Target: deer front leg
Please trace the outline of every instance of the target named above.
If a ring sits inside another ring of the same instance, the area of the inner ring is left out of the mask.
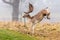
[[[35,25],[34,27],[35,23],[32,23],[31,30],[31,34],[35,34],[34,33]]]

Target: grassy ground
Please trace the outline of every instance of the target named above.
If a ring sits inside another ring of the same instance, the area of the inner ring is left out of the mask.
[[[0,38],[2,40],[6,40],[4,39],[9,40],[36,40],[33,36],[31,39],[31,36],[29,36],[31,32],[30,30],[31,24],[30,23],[26,23],[26,27],[24,27],[24,23],[20,22],[0,22],[0,29],[2,28],[5,29],[10,29],[8,30],[0,30]],[[60,22],[49,23],[45,22],[47,23],[39,23],[35,25],[35,30],[33,31],[35,31],[34,35],[37,39],[38,37],[38,40],[60,40]],[[28,33],[29,33],[29,35],[25,35]],[[18,32],[13,32],[16,31],[18,31]],[[12,30],[14,31],[10,31],[11,30]],[[17,33],[19,32],[20,32],[21,33]],[[19,34],[22,33],[23,33],[23,34]],[[24,33],[25,33],[26,34],[24,34]],[[4,37],[4,35],[5,35],[5,36]]]
[[[36,38],[30,36],[25,34],[22,34],[18,32],[9,30],[1,29],[0,30],[0,40],[36,40]]]

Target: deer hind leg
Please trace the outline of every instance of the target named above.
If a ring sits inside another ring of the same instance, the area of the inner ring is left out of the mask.
[[[47,14],[47,19],[50,19],[50,14],[51,13]]]

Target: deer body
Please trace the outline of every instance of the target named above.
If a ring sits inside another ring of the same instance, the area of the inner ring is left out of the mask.
[[[40,21],[45,17],[43,16],[47,16],[47,20],[48,19],[50,18],[48,17],[50,13],[43,12],[47,10],[43,10],[39,12],[35,15],[31,17],[29,14],[26,14],[23,16],[31,20],[32,23],[35,23],[35,21]]]
[[[45,16],[48,18],[46,19],[51,19],[49,18],[50,12],[47,11],[49,10],[44,9],[40,11],[35,15],[31,17],[29,14],[30,13],[33,11],[33,7],[31,3],[29,6],[30,6],[29,9],[29,11],[27,13],[26,11],[23,17],[25,18],[25,17],[30,19],[32,23],[31,30],[33,34],[34,32],[35,25],[34,27],[33,25],[35,24],[41,21],[42,21],[42,20],[44,17]]]

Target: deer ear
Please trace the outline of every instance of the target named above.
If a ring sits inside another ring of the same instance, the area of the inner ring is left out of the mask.
[[[33,10],[33,6],[30,2],[29,4],[29,12],[30,14]]]
[[[23,12],[27,14],[28,14],[32,12],[33,10],[33,5],[29,3],[29,11],[27,12]]]

